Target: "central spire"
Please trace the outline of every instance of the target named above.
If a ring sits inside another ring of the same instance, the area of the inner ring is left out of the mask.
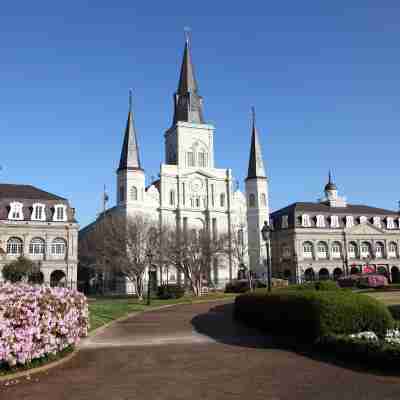
[[[132,100],[132,89],[129,92],[129,109],[126,128],[125,131],[123,146],[122,147],[120,161],[118,170],[141,170],[140,160],[139,153],[137,137],[133,119]]]
[[[200,124],[204,123],[202,108],[202,99],[198,92],[198,86],[195,77],[191,54],[189,36],[186,35],[185,45],[178,86],[177,90],[174,96],[174,115],[173,122],[174,124],[180,121],[185,122],[199,123]]]
[[[247,179],[254,178],[265,178],[266,176],[263,160],[262,154],[261,147],[256,126],[255,110],[252,106],[252,133],[250,155],[248,169],[248,174]]]

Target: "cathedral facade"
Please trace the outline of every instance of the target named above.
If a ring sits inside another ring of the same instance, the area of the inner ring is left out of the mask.
[[[246,181],[246,195],[239,191],[235,186],[235,180],[231,169],[217,167],[214,152],[214,126],[206,122],[203,111],[203,99],[199,94],[198,86],[194,72],[189,41],[186,40],[177,90],[174,96],[174,106],[172,124],[164,133],[165,159],[161,165],[158,179],[147,184],[141,158],[137,133],[135,129],[131,94],[130,104],[117,175],[117,205],[106,212],[123,214],[128,218],[142,213],[161,225],[183,230],[206,231],[213,239],[221,234],[228,235],[231,241],[242,246],[243,259],[239,260],[231,254],[210,267],[210,280],[209,285],[220,288],[228,281],[237,278],[239,268],[245,266],[261,278],[264,268],[265,248],[261,238],[261,229],[269,214],[268,199],[268,184],[263,162],[260,144],[254,118],[252,130],[248,174]],[[181,281],[179,273],[169,269],[168,282]],[[89,230],[84,228],[81,237]],[[164,277],[157,277],[158,281],[166,279]]]

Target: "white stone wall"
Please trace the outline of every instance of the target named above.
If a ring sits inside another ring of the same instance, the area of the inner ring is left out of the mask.
[[[17,258],[18,256],[7,254],[7,242],[10,237],[17,237],[23,241],[23,250],[22,255],[36,262],[40,262],[40,269],[44,276],[44,282],[50,283],[50,276],[53,271],[59,270],[64,272],[68,286],[76,287],[77,281],[78,245],[78,224],[74,223],[27,221],[0,221],[0,247],[2,250],[0,256],[0,272],[4,265]],[[45,251],[44,255],[34,255],[29,253],[29,244],[33,238],[42,238],[45,242]],[[52,253],[52,243],[55,238],[60,238],[64,240],[66,244],[66,254],[61,256]],[[0,281],[4,279],[0,273],[0,275]]]
[[[250,269],[256,273],[260,277],[264,276],[265,270],[264,261],[267,257],[265,245],[261,234],[261,230],[264,224],[264,221],[269,221],[268,187],[267,179],[263,178],[251,178],[246,181],[247,213],[248,239],[249,249]],[[254,194],[255,202],[254,207],[250,207],[250,196]],[[263,195],[265,195],[265,204],[263,204]]]

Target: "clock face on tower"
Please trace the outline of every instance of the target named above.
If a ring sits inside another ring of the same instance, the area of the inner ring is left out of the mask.
[[[190,183],[190,189],[192,193],[198,193],[202,191],[203,187],[203,183],[201,179],[199,178],[194,178]]]

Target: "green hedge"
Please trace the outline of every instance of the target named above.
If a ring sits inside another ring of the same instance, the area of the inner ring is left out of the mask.
[[[286,289],[293,290],[320,290],[324,291],[331,290],[342,290],[338,285],[336,281],[328,280],[325,280],[321,281],[317,281],[307,282],[300,284],[289,285]]]
[[[328,335],[320,340],[315,346],[315,350],[322,352],[326,352],[330,354],[334,354],[336,359],[342,360],[347,362],[361,364],[365,367],[382,370],[394,370],[398,371],[399,367],[400,353],[400,346],[397,344],[393,344],[382,341],[375,341],[351,338],[345,335]]]
[[[372,297],[347,291],[328,291],[304,290],[298,291],[292,290],[282,291],[266,294],[252,293],[238,296],[235,300],[234,314],[236,318],[250,325],[260,328],[266,332],[276,335],[294,337],[298,340],[307,343],[314,342],[325,336],[333,334],[348,334],[366,331],[373,331],[380,337],[384,337],[388,329],[394,328],[394,321],[390,313],[385,305]]]

